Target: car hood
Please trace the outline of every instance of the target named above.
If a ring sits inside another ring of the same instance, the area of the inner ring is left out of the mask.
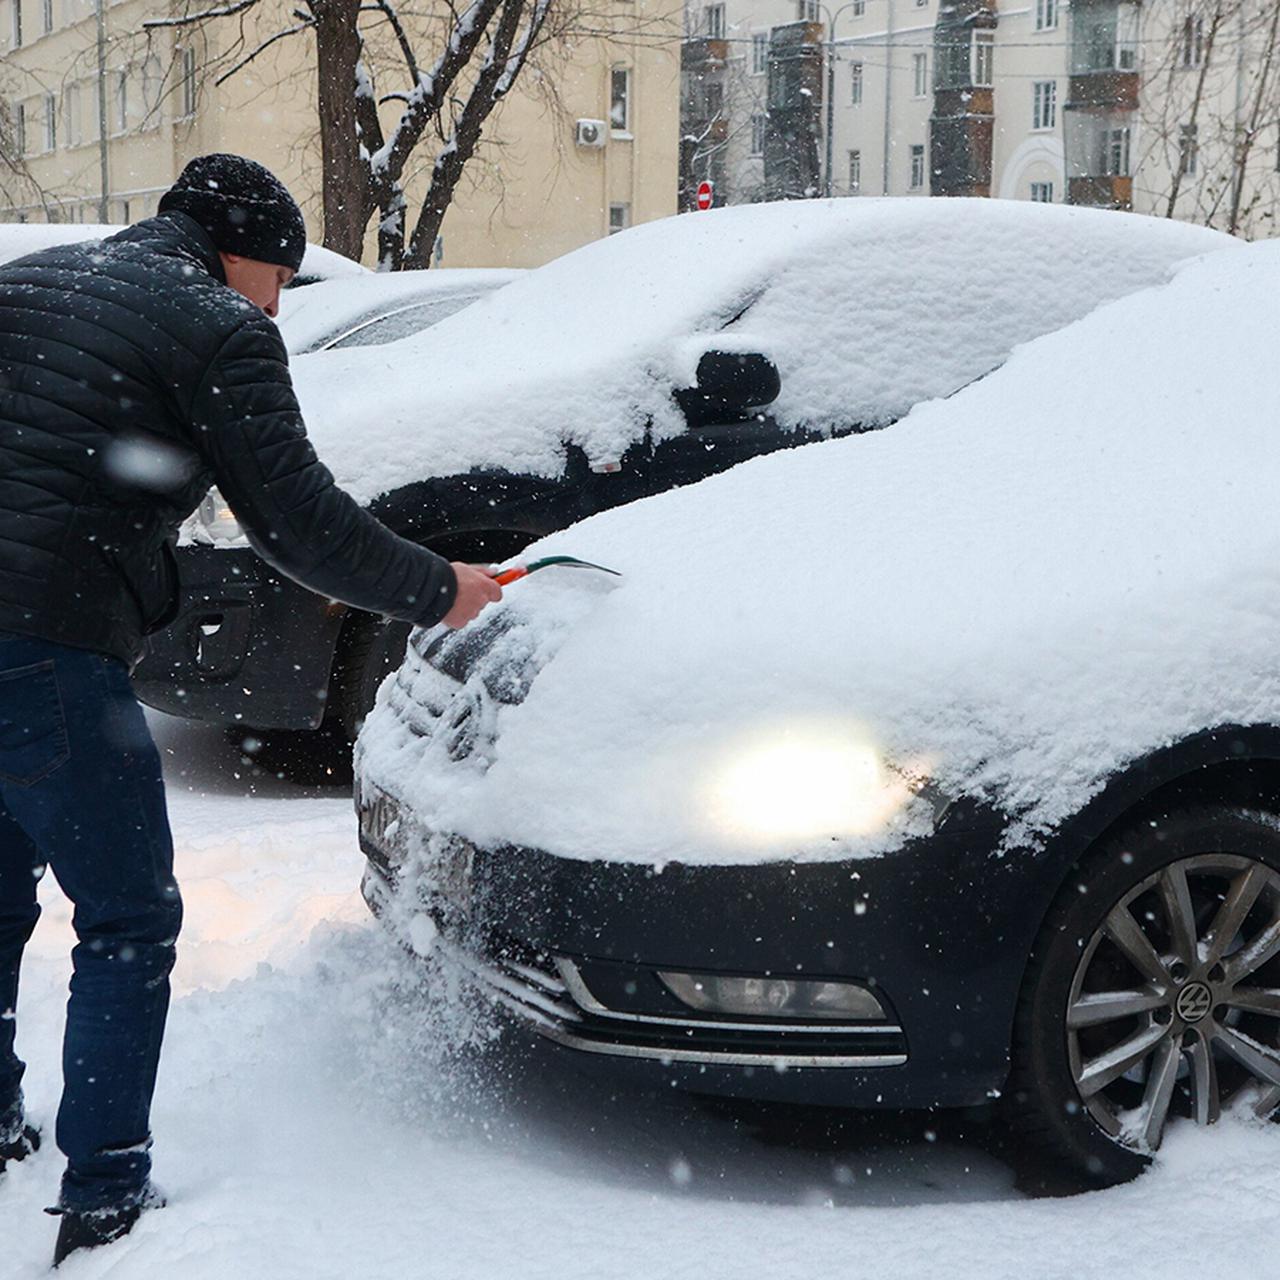
[[[389,750],[380,709],[367,726],[366,770],[373,779],[395,767],[400,789],[436,821],[480,841],[533,844],[567,856],[716,862],[879,853],[903,841],[927,815],[909,805],[899,823],[855,837],[748,842],[709,830],[705,779],[741,741],[855,734],[948,794],[981,796],[1010,815],[1012,839],[1031,839],[1077,809],[1124,763],[1214,724],[1280,722],[1280,514],[1280,383],[1273,377],[1274,300],[1280,293],[1280,243],[1266,242],[1190,264],[1168,285],[1121,300],[1018,351],[1003,369],[952,398],[921,406],[892,431],[818,444],[755,461],[706,482],[595,517],[532,548],[530,555],[564,550],[622,570],[620,585],[583,603],[591,583],[547,574],[509,588],[508,597],[558,644],[522,702],[498,710],[488,766],[472,773],[429,759],[413,744]]]
[[[988,200],[867,200],[793,202],[727,209],[651,222],[571,252],[416,336],[379,347],[304,355],[294,362],[295,380],[316,448],[344,486],[364,502],[414,480],[492,467],[545,476],[560,474],[568,445],[578,446],[596,466],[616,462],[638,438],[665,438],[685,429],[672,390],[692,385],[699,356],[709,348],[758,351],[774,360],[783,388],[770,413],[785,428],[874,427],[895,420],[917,402],[950,393],[1000,364],[1014,346],[1077,319],[1101,303],[1166,279],[1173,263],[1238,242],[1216,232],[1159,219],[1059,206]]]

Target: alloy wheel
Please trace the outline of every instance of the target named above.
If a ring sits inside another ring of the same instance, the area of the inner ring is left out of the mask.
[[[1172,1116],[1186,1116],[1203,1125],[1215,1122],[1224,1108],[1239,1103],[1265,1119],[1280,1107],[1280,873],[1254,858],[1215,852],[1179,859],[1144,879],[1117,902],[1083,948],[1070,990],[1066,1021],[1070,1067],[1079,1098],[1095,1122],[1115,1140],[1142,1153],[1157,1150]]]

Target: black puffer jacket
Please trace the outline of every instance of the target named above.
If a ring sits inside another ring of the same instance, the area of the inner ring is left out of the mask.
[[[167,623],[176,607],[177,579],[169,541],[215,481],[259,554],[277,569],[319,593],[369,611],[417,623],[437,622],[451,607],[457,583],[447,562],[393,534],[339,490],[307,440],[279,334],[268,317],[225,285],[221,262],[209,236],[188,216],[175,211],[140,223],[105,241],[50,249],[0,268],[0,628],[137,661],[145,634]]]

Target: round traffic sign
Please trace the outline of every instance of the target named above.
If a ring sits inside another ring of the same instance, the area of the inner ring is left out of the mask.
[[[714,200],[714,187],[711,181],[705,180],[697,186],[696,198],[698,210],[707,210],[712,207]]]

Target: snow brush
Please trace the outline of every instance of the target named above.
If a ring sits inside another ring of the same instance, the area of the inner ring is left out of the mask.
[[[556,566],[563,567],[591,569],[617,576],[622,576],[619,572],[600,565],[585,561],[572,556],[556,555],[535,560],[525,565],[518,565],[493,575],[495,582],[504,587],[543,569]]]

